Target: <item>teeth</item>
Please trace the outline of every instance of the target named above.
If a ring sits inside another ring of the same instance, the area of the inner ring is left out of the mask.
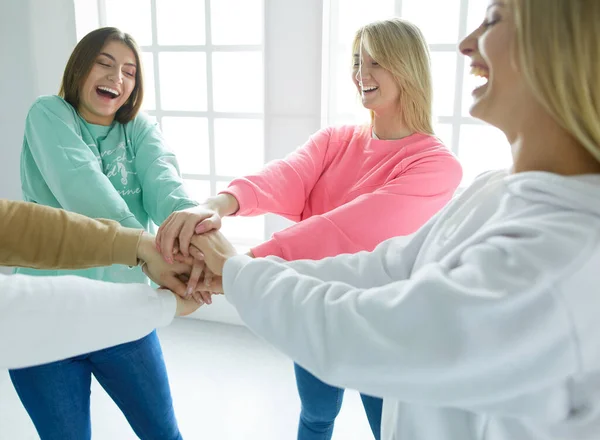
[[[489,74],[489,72],[488,70],[478,66],[472,66],[471,69],[470,73],[475,76],[486,78],[488,78]]]
[[[366,87],[362,88],[363,93],[364,92],[367,92],[372,91],[377,89],[377,87],[375,86],[371,87]]]
[[[115,96],[119,96],[119,92],[117,90],[107,87],[103,86],[99,86],[98,89],[108,92],[114,95]]]
[[[488,83],[489,74],[488,70],[478,66],[472,66],[470,72],[474,77],[472,83],[475,88],[480,87]]]

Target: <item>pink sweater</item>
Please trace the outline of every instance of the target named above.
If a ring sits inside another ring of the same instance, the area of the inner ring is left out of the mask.
[[[236,215],[249,216],[271,213],[281,215],[298,223],[274,234],[271,239],[251,250],[256,257],[276,255],[289,261],[299,259],[319,259],[344,253],[372,250],[384,240],[413,233],[449,201],[462,178],[462,169],[454,155],[435,137],[416,133],[404,139],[394,141],[373,139],[370,126],[342,126],[323,129],[313,135],[306,144],[284,159],[270,162],[259,174],[233,180],[225,192],[233,195],[238,200],[240,208]]]

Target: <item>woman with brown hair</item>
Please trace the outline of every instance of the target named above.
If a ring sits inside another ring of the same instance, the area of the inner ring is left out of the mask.
[[[44,96],[37,99],[28,113],[21,159],[21,175],[24,200],[84,214],[89,217],[112,219],[124,226],[147,230],[152,222],[160,225],[172,212],[197,205],[185,191],[174,154],[167,149],[157,125],[139,111],[143,97],[143,77],[139,49],[132,37],[115,28],[103,28],[91,32],[78,43],[66,66],[59,96]],[[46,365],[10,371],[12,382],[42,439],[85,439],[91,436],[90,409],[90,385],[92,374],[122,410],[136,434],[143,439],[181,439],[174,413],[167,375],[157,334],[153,332],[140,340]],[[72,274],[98,280],[123,283],[148,283],[140,267],[114,266],[67,272],[18,269],[18,273],[41,276]]]

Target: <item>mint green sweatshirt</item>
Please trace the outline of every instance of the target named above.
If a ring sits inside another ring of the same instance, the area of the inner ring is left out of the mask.
[[[126,124],[115,122],[108,127],[87,123],[72,106],[58,96],[42,96],[33,103],[26,120],[25,134],[21,156],[21,179],[24,200],[76,212],[90,217],[112,219],[128,227],[150,230],[152,223],[159,225],[173,212],[197,205],[196,201],[190,198],[184,188],[175,156],[166,146],[157,124],[141,112],[135,119]],[[110,267],[72,271],[47,271],[19,268],[16,273],[35,275],[77,275],[94,279],[116,282],[148,282],[139,267],[130,268],[125,266],[115,265]]]

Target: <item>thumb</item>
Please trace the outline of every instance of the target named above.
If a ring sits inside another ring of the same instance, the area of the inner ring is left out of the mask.
[[[195,232],[198,234],[204,233],[214,229],[221,229],[221,217],[215,214],[199,223],[195,228]]]
[[[178,277],[173,274],[171,274],[165,278],[164,283],[164,287],[165,287],[175,293],[180,297],[185,298],[186,294],[186,284],[179,279]]]

